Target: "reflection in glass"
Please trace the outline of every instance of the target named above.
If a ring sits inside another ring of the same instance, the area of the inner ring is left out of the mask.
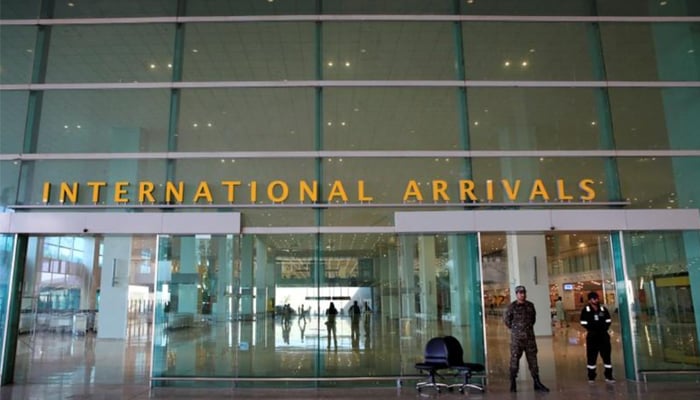
[[[32,75],[32,65],[34,58],[34,54],[37,28],[29,26],[0,26],[0,84],[7,84],[30,83]],[[4,4],[0,9],[4,9]]]
[[[102,152],[106,153],[123,152],[155,152],[167,150],[167,137],[170,100],[170,91],[165,89],[143,90],[136,89],[127,91],[117,90],[98,90],[80,91],[66,90],[45,92],[43,96],[43,105],[37,143],[37,152],[79,153]]]
[[[454,88],[329,88],[324,90],[323,119],[323,144],[325,150],[459,150],[461,145],[459,125],[460,117],[458,90]]]
[[[458,79],[455,63],[453,24],[443,22],[342,22],[338,23],[326,22],[323,26],[323,38],[322,73],[325,80],[357,80],[370,79],[405,80],[409,79],[420,80],[447,80]]]
[[[296,88],[232,88],[230,89],[203,89],[183,90],[178,125],[177,151],[252,151],[287,150],[291,151],[314,150],[314,89]]]
[[[228,23],[212,24],[187,24],[184,48],[184,64],[183,79],[187,81],[256,81],[309,80],[314,79],[314,24],[310,22],[287,22],[279,23],[266,22],[250,24],[232,24]]]
[[[700,261],[700,237],[697,232],[640,232],[625,234],[627,266],[627,272],[631,281],[628,288],[633,294],[630,300],[633,333],[638,344],[636,350],[638,366],[642,370],[667,369],[696,369],[700,364],[700,351],[697,344],[696,295],[691,288],[691,283],[699,279],[695,275],[696,266]]]
[[[14,237],[11,235],[2,234],[0,237],[0,310],[7,310],[7,308],[10,296],[10,279],[12,271],[12,257],[14,242]],[[0,317],[0,332],[5,332],[5,328],[9,315],[4,311]],[[0,336],[0,349],[5,349],[5,335]]]
[[[5,153],[19,153],[23,152],[23,142],[27,111],[29,92],[25,91],[0,91],[0,132],[2,132],[2,136],[0,148],[0,152]]]
[[[577,150],[601,148],[601,117],[597,111],[596,94],[597,89],[579,88],[471,88],[467,89],[470,144],[472,150]]]
[[[604,54],[607,78],[611,80],[636,81],[695,81],[700,79],[700,72],[697,61],[697,30],[700,26],[699,22],[683,23],[616,23],[601,23],[600,27],[602,46]]]
[[[51,35],[51,45],[49,53],[46,74],[46,82],[53,83],[76,82],[118,82],[122,83],[164,81],[169,81],[172,76],[172,67],[175,30],[173,25],[151,24],[113,24],[111,25],[59,25],[52,28]]]
[[[177,2],[170,0],[123,0],[116,2],[109,0],[91,0],[88,2],[70,2],[56,1],[53,13],[53,18],[108,18],[131,17],[147,17],[170,16],[176,15],[176,8]]]
[[[589,25],[578,23],[555,23],[465,22],[463,26],[463,38],[467,79],[476,80],[505,80],[509,81],[530,80],[549,80],[588,81],[597,76],[593,68],[598,64],[597,60],[592,60],[588,35]]]
[[[68,195],[61,196],[61,182],[71,182],[67,184],[73,189],[73,184],[78,183],[75,204],[88,205],[92,204],[115,205],[115,182],[129,182],[123,188],[127,191],[118,197],[126,199],[133,204],[139,204],[138,181],[152,181],[162,191],[160,184],[165,181],[165,160],[45,160],[43,161],[27,161],[23,163],[22,176],[20,182],[18,204],[27,204],[40,205],[45,203],[43,198],[44,182],[50,183],[51,187],[47,204],[56,205],[61,204],[61,198],[68,204],[73,204],[72,198]],[[93,198],[95,192],[92,187],[88,186],[88,182],[104,182],[108,184],[98,191],[97,202]],[[156,202],[162,202],[163,198],[156,189]]]

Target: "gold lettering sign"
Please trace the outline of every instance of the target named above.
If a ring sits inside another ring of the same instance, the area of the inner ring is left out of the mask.
[[[111,185],[103,181],[43,183],[41,190],[41,199],[45,205],[51,204],[53,196],[61,204],[79,204],[81,186],[87,186],[92,204],[107,203],[111,192],[111,201],[116,204],[127,204],[133,201],[142,204],[219,204],[254,203],[283,204],[294,198],[304,205],[322,202],[349,203],[367,203],[376,201],[364,179],[350,183],[335,179],[329,183],[327,192],[322,194],[318,180],[303,180],[293,183],[278,179],[263,183],[257,181],[223,180],[217,183],[202,181],[186,185],[183,181],[168,181],[158,186],[152,181],[140,181],[133,184],[127,181],[117,181]],[[455,182],[441,179],[423,182],[413,179],[407,180],[402,193],[393,193],[394,197],[406,203],[421,203],[425,202],[445,204],[477,202],[481,203],[526,201],[531,202],[548,202],[554,200],[564,202],[576,201],[589,202],[596,199],[595,181],[587,177],[569,185],[562,179],[547,182],[541,179],[526,180],[516,179],[485,180],[479,183],[466,178]],[[392,204],[391,198],[381,199]],[[393,195],[384,193],[385,198]]]

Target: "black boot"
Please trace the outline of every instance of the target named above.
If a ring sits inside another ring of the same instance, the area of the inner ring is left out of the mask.
[[[511,372],[510,379],[510,392],[515,392],[517,391],[516,384],[516,379],[517,375],[512,373]]]
[[[548,392],[550,391],[549,388],[548,388],[542,384],[539,378],[539,376],[535,376],[533,377],[534,383],[534,389],[535,391]]]

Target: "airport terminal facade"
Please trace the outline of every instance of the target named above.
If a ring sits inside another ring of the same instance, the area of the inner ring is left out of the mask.
[[[3,383],[35,381],[31,366],[42,361],[32,344],[55,337],[94,341],[95,360],[65,355],[86,371],[135,361],[100,357],[112,347],[141,340],[144,350],[135,355],[153,384],[290,381],[303,385],[336,380],[378,381],[413,375],[428,338],[449,333],[462,341],[468,361],[490,364],[502,351],[494,340],[515,285],[524,284],[538,311],[537,335],[551,336],[559,321],[549,312],[561,295],[569,324],[575,324],[586,294],[596,290],[614,313],[615,344],[621,351],[619,378],[640,379],[642,370],[700,370],[700,78],[700,5],[693,1],[515,0],[348,1],[332,0],[146,0],[111,1],[1,0],[0,7],[0,303]],[[363,310],[359,325],[347,315],[355,300]],[[340,310],[337,325],[326,324],[331,301]]]

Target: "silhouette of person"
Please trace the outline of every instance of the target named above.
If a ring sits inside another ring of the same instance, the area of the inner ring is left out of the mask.
[[[327,329],[327,348],[330,349],[331,345],[331,336],[333,337],[333,341],[335,350],[337,350],[336,322],[336,318],[338,311],[335,306],[333,302],[331,302],[329,307],[325,313],[327,317],[327,321],[325,322]]]
[[[300,331],[301,337],[301,341],[303,344],[304,340],[304,337],[306,325],[306,318],[305,318],[302,313],[302,317],[299,317],[298,320],[298,324]]]
[[[351,319],[351,337],[352,343],[359,342],[359,337],[360,335],[359,328],[361,316],[361,310],[359,306],[357,301],[354,301],[353,305],[349,308],[349,315]]]

